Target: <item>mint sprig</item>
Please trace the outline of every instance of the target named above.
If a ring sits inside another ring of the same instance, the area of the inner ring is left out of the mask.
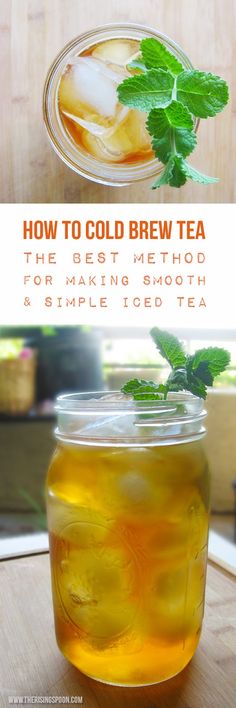
[[[133,396],[134,400],[151,400],[166,399],[169,392],[187,391],[200,398],[205,399],[207,394],[207,387],[213,385],[214,378],[224,371],[230,362],[230,355],[228,351],[223,348],[215,347],[204,348],[196,351],[194,355],[189,355],[185,352],[182,344],[177,337],[166,331],[158,328],[152,328],[150,334],[160,354],[168,363],[171,368],[167,381],[163,384],[136,378],[125,383],[121,390],[122,392]]]
[[[218,182],[217,178],[206,176],[191,166],[185,159],[190,155],[197,145],[196,122],[198,118],[205,119],[216,115],[223,110],[228,101],[229,95],[227,84],[223,79],[211,73],[195,70],[185,70],[175,55],[168,50],[161,42],[153,38],[145,38],[140,45],[141,55],[128,66],[139,73],[123,81],[118,87],[118,97],[120,102],[128,107],[148,113],[146,127],[152,139],[152,147],[155,155],[165,167],[153,186],[154,190],[165,184],[175,187],[180,187],[189,179],[204,184]]]

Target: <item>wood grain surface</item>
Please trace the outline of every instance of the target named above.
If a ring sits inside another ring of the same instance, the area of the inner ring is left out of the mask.
[[[48,202],[52,203],[107,202],[235,202],[234,174],[236,122],[234,110],[236,77],[235,0],[141,0],[68,0],[0,0],[0,42],[1,82],[0,137],[1,167],[0,202]],[[182,46],[196,67],[214,72],[225,78],[230,83],[231,95],[230,105],[217,118],[201,122],[199,132],[199,145],[193,156],[194,165],[203,171],[220,178],[219,184],[206,187],[190,182],[180,190],[164,188],[157,192],[151,190],[148,182],[129,187],[113,188],[95,184],[79,177],[63,164],[53,151],[48,142],[42,119],[42,93],[45,77],[50,64],[56,55],[67,42],[85,30],[106,22],[130,21],[142,23],[155,27],[170,36]]]
[[[107,686],[87,678],[67,662],[60,653],[55,642],[51,598],[48,554],[44,554],[0,562],[1,586],[1,649],[0,682],[3,708],[8,706],[8,696],[83,696],[85,708],[234,708],[236,684],[235,673],[236,644],[235,579],[209,563],[208,569],[206,610],[203,634],[195,657],[186,669],[174,679],[160,685],[139,689],[129,689]]]

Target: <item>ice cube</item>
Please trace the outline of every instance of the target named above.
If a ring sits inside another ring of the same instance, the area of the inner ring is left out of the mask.
[[[60,557],[57,563],[57,586],[61,601],[67,615],[78,629],[82,635],[87,635],[87,640],[101,649],[116,641],[121,633],[128,631],[130,623],[133,621],[136,609],[132,602],[134,575],[136,578],[136,568],[129,556],[127,559],[121,548],[104,547],[99,550],[94,548],[86,549],[74,549],[74,547],[62,545]]]
[[[178,568],[169,572],[161,573],[157,573],[153,587],[150,588],[149,600],[150,622],[150,628],[154,636],[166,638],[166,640],[170,640],[175,641],[182,638],[184,633],[185,607],[185,603],[188,574],[188,563]]]
[[[105,134],[107,132],[107,128],[95,122],[83,120],[83,119],[73,115],[63,110],[63,114],[68,118],[71,120],[73,120],[76,124],[90,132],[92,134],[97,136],[101,136]]]
[[[152,524],[157,515],[168,505],[169,499],[169,493],[168,488],[164,485],[152,485],[150,478],[146,475],[132,469],[126,474],[120,474],[120,479],[117,480],[117,485],[115,490],[116,498],[118,501],[118,509],[124,510],[128,518],[138,522],[147,522]]]
[[[149,592],[149,618],[151,630],[154,636],[164,638],[168,641],[174,641],[184,639],[188,632],[195,633],[199,630],[202,621],[205,578],[205,565],[206,559],[202,558],[196,560],[191,560],[181,565],[177,568],[170,568],[168,572],[161,573],[157,572],[154,583]]]
[[[91,602],[86,605],[80,604],[80,602],[76,603],[76,596],[73,594],[73,600],[66,605],[66,613],[72,620],[77,629],[82,639],[97,650],[104,650],[117,644],[121,638],[124,643],[124,635],[128,636],[130,629],[134,623],[135,611],[131,602],[127,603],[123,601],[121,605],[114,604],[110,601],[101,602],[97,605]]]
[[[81,63],[88,68],[94,73],[95,72],[100,74],[101,72],[105,76],[113,81],[117,84],[121,82],[121,72],[125,77],[126,73],[119,67],[112,68],[111,66],[106,64],[98,59],[95,59],[91,56],[77,56],[71,61],[70,65],[76,67],[77,65],[81,66]]]
[[[104,540],[106,535],[109,531],[110,526],[108,518],[92,507],[87,507],[77,504],[69,504],[62,501],[58,497],[54,497],[51,493],[50,498],[50,503],[48,506],[48,523],[49,531],[59,538],[72,544],[84,547],[92,545],[98,545]]]
[[[139,42],[135,40],[127,39],[113,39],[103,42],[99,43],[92,52],[92,56],[98,58],[104,62],[108,62],[116,65],[122,66],[126,66],[135,56],[139,54]]]
[[[113,71],[103,63],[91,57],[77,57],[72,64],[69,65],[62,76],[59,88],[59,103],[61,110],[85,120],[92,120],[100,124],[99,118],[115,117],[118,103],[116,88],[121,79],[120,76]]]
[[[146,506],[152,502],[152,489],[149,484],[148,480],[135,471],[131,471],[126,474],[121,476],[118,482],[118,488],[123,500],[123,504],[130,506],[134,509],[142,509],[146,510]]]
[[[185,518],[179,523],[175,523],[160,517],[156,521],[155,527],[151,533],[148,542],[148,553],[154,564],[158,564],[158,568],[164,570],[172,569],[173,570],[185,561],[188,550],[189,538],[188,540],[189,528],[189,522]]]
[[[110,118],[103,119],[97,116],[92,121],[93,116],[90,116],[91,120],[86,120],[80,117],[74,115],[62,109],[63,115],[71,121],[72,121],[81,128],[98,137],[110,137],[116,129],[117,125],[122,121],[129,112],[129,108],[125,106],[118,104],[117,107],[115,118]],[[81,131],[79,130],[78,138],[80,142]],[[98,122],[100,119],[100,123]]]
[[[73,121],[73,138],[84,147],[86,151],[99,160],[107,162],[117,162],[149,159],[152,155],[150,137],[146,129],[146,115],[122,105],[118,102],[117,86],[128,73],[124,68],[114,64],[112,66],[92,56],[80,56],[74,58],[61,77],[58,96],[60,111],[69,121]]]
[[[104,542],[108,533],[109,528],[106,521],[102,519],[101,515],[95,512],[91,515],[96,521],[79,521],[69,524],[62,529],[61,536],[64,540],[68,541],[69,544],[77,548],[95,548]],[[79,518],[81,510],[78,509],[78,518]]]
[[[124,120],[117,125],[115,129],[110,134],[105,134],[99,138],[84,131],[82,135],[82,141],[85,148],[89,152],[95,157],[100,160],[108,162],[120,162],[126,160],[138,154],[140,159],[148,159],[151,155],[151,149],[150,138],[145,125],[146,119],[146,115],[134,110],[130,110]]]
[[[114,393],[108,393],[103,395],[99,400],[111,402],[122,401],[132,400],[132,396],[127,395],[122,393],[123,392],[118,392]]]

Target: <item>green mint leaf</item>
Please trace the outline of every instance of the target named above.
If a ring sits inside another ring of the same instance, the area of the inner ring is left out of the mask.
[[[189,131],[185,129],[175,129],[175,145],[177,153],[185,157],[191,154],[191,153],[195,148],[197,144],[197,137],[195,131]]]
[[[175,155],[173,159],[173,167],[172,174],[169,180],[169,185],[178,188],[182,186],[186,183],[187,179],[187,177],[185,173],[182,168],[183,159],[181,156]]]
[[[119,85],[117,89],[119,101],[123,104],[142,111],[148,112],[154,107],[165,107],[171,102],[174,83],[174,78],[170,73],[165,71],[162,69],[153,69],[143,74],[134,76],[125,80]]]
[[[188,163],[186,161],[182,160],[180,164],[180,168],[185,177],[193,180],[202,184],[207,184],[216,183],[219,181],[218,178],[211,177],[204,174],[200,172],[193,167]]]
[[[173,158],[170,158],[165,168],[157,179],[152,186],[152,189],[156,189],[161,187],[161,186],[169,184],[169,182],[172,176],[174,167],[174,162]]]
[[[167,380],[166,384],[168,388],[169,391],[178,392],[176,391],[186,390],[188,384],[187,379],[186,369],[185,368],[182,368],[178,369],[174,369],[170,374]]]
[[[194,132],[183,129],[167,129],[163,137],[157,138],[153,138],[152,142],[152,146],[155,154],[161,162],[165,163],[171,158],[173,146],[173,137],[178,155],[182,155],[183,157],[187,157],[194,149],[196,145],[197,141],[196,135]],[[183,171],[181,175],[186,176]]]
[[[225,370],[230,361],[230,356],[228,352],[222,348],[213,347],[201,349],[196,351],[194,355],[187,357],[187,363],[186,367],[188,384],[188,388],[193,394],[206,399],[207,391],[207,386],[213,386],[214,378]]]
[[[180,187],[186,183],[187,179],[185,172],[182,168],[182,164],[183,158],[179,155],[172,155],[166,165],[166,167],[159,177],[152,186],[152,189],[156,189],[166,184],[175,187]],[[164,155],[164,149],[163,145],[162,145],[163,153]]]
[[[208,362],[207,361],[203,361],[199,363],[198,367],[196,367],[195,372],[192,368],[192,363],[193,362],[188,362],[188,369],[189,367],[189,363],[190,363],[191,369],[191,373],[189,372],[189,376],[191,380],[191,374],[192,373],[199,379],[207,386],[212,386],[213,384],[214,378],[209,368]]]
[[[194,367],[193,363],[194,361],[194,356],[189,356],[187,359],[187,364],[186,368],[187,372],[187,376],[190,383],[196,378],[200,379],[205,386],[212,386],[213,382],[213,378],[212,374],[209,369],[207,359],[198,362],[200,363]]]
[[[134,378],[125,383],[122,388],[122,392],[127,394],[132,393],[137,390],[144,386],[148,386],[153,388],[157,388],[159,384],[157,384],[151,380],[149,381],[141,379],[135,378]]]
[[[140,390],[133,392],[133,396],[134,400],[140,401],[147,400],[160,400],[161,398],[158,391],[157,390],[153,390],[151,387],[147,386],[143,386]]]
[[[194,395],[200,398],[206,399],[207,393],[207,389],[206,385],[201,379],[196,376],[191,376],[191,377],[187,384],[186,389],[187,390]]]
[[[150,333],[151,336],[156,345],[156,346],[162,357],[164,357],[172,368],[179,368],[185,366],[186,360],[186,355],[183,348],[182,343],[175,336],[164,330],[157,328],[153,328]]]
[[[121,390],[124,394],[131,394],[135,400],[156,400],[161,398],[160,394],[166,394],[166,387],[160,383],[160,385],[152,381],[147,381],[140,379],[135,378],[125,383]]]
[[[149,114],[147,121],[147,129],[153,137],[152,144],[153,149],[160,162],[167,163],[173,152],[173,148],[180,154],[185,157],[191,153],[196,145],[197,141],[196,135],[193,131],[194,123],[191,115],[187,108],[177,101],[173,101],[166,109],[152,109]]]
[[[221,111],[227,103],[229,96],[227,84],[224,80],[213,74],[203,72],[196,70],[185,71],[177,77],[177,99],[181,102],[188,108],[191,113],[198,117],[203,118],[214,116]]]
[[[148,383],[154,383],[152,382],[148,382],[144,380],[136,378],[135,378],[126,382],[121,389],[122,392],[127,394],[131,393],[141,386],[142,385]]]
[[[185,128],[191,131],[194,127],[194,124],[192,116],[187,107],[183,105],[178,101],[173,100],[166,109],[152,109],[148,117],[147,123],[147,127],[150,133],[154,137],[160,137],[160,129],[159,122],[163,123],[161,127],[162,131],[168,127],[175,128]]]
[[[147,68],[147,69],[154,68],[160,68],[168,70],[173,74],[177,75],[184,71],[182,64],[178,61],[176,57],[166,49],[165,45],[158,40],[153,38],[146,38],[141,41],[141,49],[143,60]]]
[[[206,398],[206,387],[205,383],[191,372],[187,372],[186,368],[176,369],[177,370],[172,371],[168,378],[167,383],[168,389],[173,392],[184,391],[188,391],[193,394],[201,398]]]
[[[201,378],[206,375],[206,369],[207,367],[207,372],[212,378],[212,380],[217,376],[224,371],[230,362],[230,356],[227,350],[222,348],[214,347],[210,347],[208,348],[204,348],[196,351],[194,355],[188,358],[188,366],[190,363],[192,371]]]
[[[178,188],[184,185],[188,178],[203,184],[209,184],[218,182],[218,178],[210,177],[201,173],[190,165],[183,159],[182,155],[178,153],[178,154],[170,156],[165,169],[153,185],[152,188],[155,189],[165,184]],[[155,150],[157,156],[163,161],[165,161],[168,154],[168,144],[163,139],[159,141],[154,138],[153,141],[153,147]],[[181,142],[181,149],[184,149],[185,142]]]

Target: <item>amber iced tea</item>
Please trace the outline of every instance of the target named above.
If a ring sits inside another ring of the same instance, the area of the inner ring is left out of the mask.
[[[101,680],[122,685],[140,685],[162,681],[178,673],[191,659],[199,640],[203,615],[208,526],[208,478],[203,450],[200,440],[168,445],[168,439],[166,444],[117,446],[60,443],[51,463],[48,480],[48,508],[55,621],[58,644],[67,658],[86,674]]]
[[[117,91],[117,86],[125,78],[135,72],[128,68],[131,61],[138,56],[140,43],[133,39],[110,39],[110,40],[91,46],[89,50],[73,58],[72,62],[68,64],[61,78],[58,93],[58,102],[61,119],[68,134],[80,149],[87,151],[93,158],[112,163],[123,162],[133,163],[147,160],[153,157],[149,135],[145,125],[146,121],[146,114],[139,111],[129,109],[118,102]]]

